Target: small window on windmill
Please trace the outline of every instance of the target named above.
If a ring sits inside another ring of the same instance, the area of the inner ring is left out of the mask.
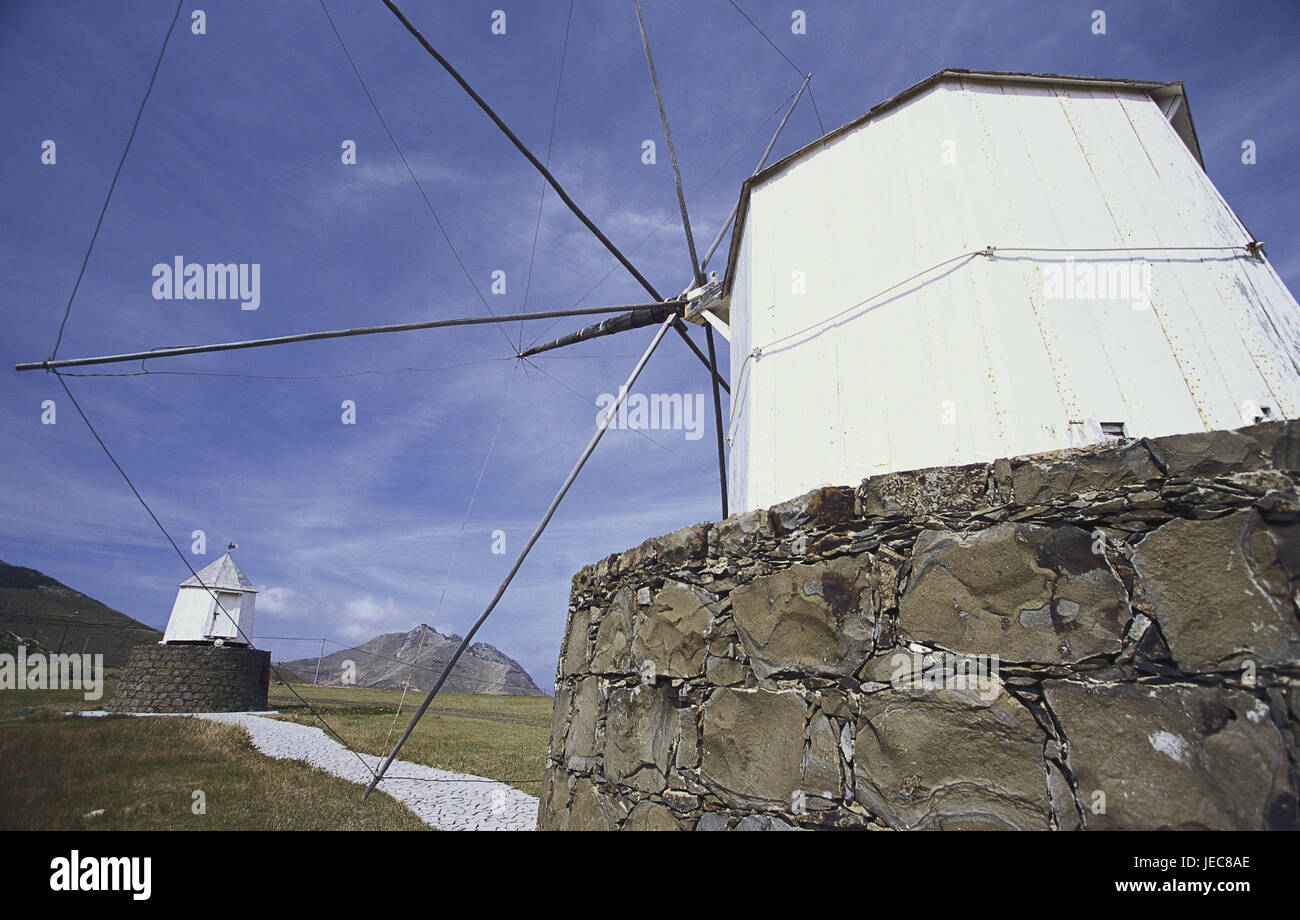
[[[1115,440],[1123,440],[1127,438],[1126,427],[1126,423],[1121,421],[1119,422],[1100,422],[1100,425],[1103,437]]]

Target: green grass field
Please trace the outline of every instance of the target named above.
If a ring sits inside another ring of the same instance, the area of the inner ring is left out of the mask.
[[[420,829],[426,826],[386,794],[361,802],[360,787],[296,761],[275,760],[257,753],[240,728],[191,719],[115,717],[89,719],[61,715],[74,710],[102,709],[112,695],[117,675],[109,670],[102,700],[86,701],[80,691],[0,691],[0,829]],[[538,795],[551,718],[551,698],[480,695],[440,695],[400,754],[401,759],[496,779]],[[387,753],[423,697],[410,692],[394,728],[393,721],[402,692],[294,684],[295,689],[355,748],[373,754]],[[320,721],[284,686],[273,682],[269,702],[286,719],[320,727]],[[206,793],[207,815],[192,814],[194,790]]]
[[[490,695],[440,694],[400,753],[399,759],[495,779],[533,795],[539,795],[554,703],[550,697],[525,697]],[[384,756],[401,735],[425,694],[413,691],[408,693],[395,722],[402,691],[347,687],[319,687],[295,682],[293,687],[354,749]],[[320,721],[282,685],[272,684],[269,704],[280,711],[280,718],[320,727]]]

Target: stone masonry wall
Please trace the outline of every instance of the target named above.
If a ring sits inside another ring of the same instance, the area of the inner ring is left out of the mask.
[[[853,488],[825,488],[773,508],[683,529],[582,569],[573,579],[539,822],[541,829],[1295,828],[1297,824],[1297,736],[1300,731],[1300,630],[1295,599],[1300,567],[1300,423],[1269,423],[1238,430],[1142,440],[988,463],[882,475]],[[967,656],[992,656],[985,681],[970,680]]]
[[[152,712],[165,713],[250,711],[267,709],[271,652],[236,646],[143,644],[133,647],[112,699],[106,708],[114,712]]]

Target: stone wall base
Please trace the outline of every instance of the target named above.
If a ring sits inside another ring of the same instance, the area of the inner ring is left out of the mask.
[[[271,653],[267,651],[235,646],[148,644],[133,647],[112,699],[106,708],[113,712],[175,713],[253,711],[267,709]]]
[[[1300,736],[1300,422],[1285,422],[873,477],[855,488],[825,488],[778,506],[683,529],[582,569],[573,580],[539,820],[542,829],[791,829],[795,828],[1256,829],[1297,827],[1297,741]]]

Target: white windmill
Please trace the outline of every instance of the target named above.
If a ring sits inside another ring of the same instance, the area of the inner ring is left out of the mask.
[[[231,543],[220,558],[180,584],[162,641],[163,644],[193,643],[223,645],[250,645],[253,628],[256,589],[230,555],[236,544]]]
[[[718,317],[730,322],[732,417],[729,434],[732,506],[741,511],[770,506],[825,484],[851,484],[884,472],[977,462],[1123,438],[1139,438],[1222,429],[1300,415],[1300,309],[1257,243],[1206,175],[1183,84],[1072,76],[944,70],[751,177],[744,185]]]

